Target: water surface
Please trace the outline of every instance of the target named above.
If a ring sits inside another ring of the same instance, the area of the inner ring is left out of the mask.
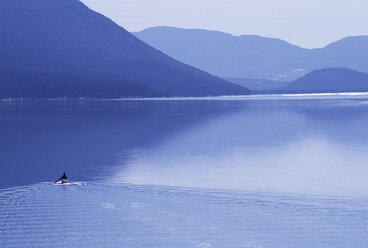
[[[176,100],[141,100],[97,101],[28,101],[0,103],[0,145],[1,149],[0,164],[7,170],[3,170],[4,179],[0,183],[1,188],[55,180],[65,169],[71,178],[78,181],[103,181],[140,184],[193,187],[291,193],[350,196],[368,196],[368,184],[365,179],[368,174],[368,128],[368,99],[366,95],[329,96],[319,95],[302,97],[281,97],[219,98]]]
[[[364,247],[368,242],[366,232],[368,225],[368,129],[368,96],[363,94],[286,96],[261,96],[239,97],[90,101],[83,100],[33,101],[0,101],[0,159],[2,178],[0,182],[0,247],[186,247],[201,248],[216,247],[275,248],[298,247]],[[73,185],[56,185],[52,183],[65,169]]]
[[[7,247],[124,247],[197,248],[222,247],[237,248],[316,248],[337,247],[342,248],[365,247],[368,242],[366,231],[368,227],[367,201],[344,199],[305,197],[295,197],[278,195],[239,193],[228,191],[213,191],[172,187],[127,185],[89,182],[85,185],[81,184],[65,186],[41,183],[32,186],[0,191],[0,247]]]

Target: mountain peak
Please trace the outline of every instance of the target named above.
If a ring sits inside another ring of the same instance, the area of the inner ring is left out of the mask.
[[[77,0],[17,0],[7,1],[1,0],[0,33],[2,33],[0,51],[0,76],[12,78],[12,82],[23,81],[27,78],[37,85],[37,74],[45,80],[51,80],[54,74],[55,80],[59,77],[67,78],[71,82],[75,82],[76,88],[88,87],[85,79],[89,78],[95,82],[119,82],[123,84],[137,83],[150,88],[157,92],[178,96],[198,96],[236,94],[243,94],[250,93],[247,89],[231,83],[173,59],[143,42],[104,16],[91,10],[81,2]],[[25,75],[19,79],[11,75]],[[111,87],[116,83],[108,83]],[[4,78],[0,83],[5,82]]]
[[[345,48],[357,46],[360,47],[367,47],[368,50],[368,48],[367,43],[368,45],[368,35],[363,35],[359,36],[348,36],[341,39],[332,43],[328,44],[325,48],[329,49],[332,48]]]

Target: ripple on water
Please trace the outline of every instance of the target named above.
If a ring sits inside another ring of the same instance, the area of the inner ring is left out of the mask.
[[[368,243],[366,232],[368,225],[368,202],[363,199],[348,199],[316,198],[304,196],[289,196],[227,192],[177,188],[95,183],[56,186],[51,183],[43,183],[0,191],[0,247],[7,247],[194,247],[283,247],[362,247]]]

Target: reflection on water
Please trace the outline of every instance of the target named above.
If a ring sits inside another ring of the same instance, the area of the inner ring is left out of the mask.
[[[0,188],[53,180],[64,170],[68,171],[70,176],[79,180],[104,180],[130,183],[194,187],[221,188],[252,191],[270,191],[312,194],[368,196],[368,183],[365,178],[368,173],[368,132],[366,128],[368,119],[368,100],[361,97],[356,99],[351,98],[327,99],[289,99],[237,100],[137,101],[64,101],[0,102],[0,140],[1,154],[0,158],[5,180],[0,183]]]
[[[134,158],[124,165],[115,177],[115,181],[149,184],[195,187],[218,188],[228,188],[244,190],[277,191],[307,194],[367,195],[368,184],[365,179],[368,174],[368,159],[366,155],[368,151],[366,123],[368,119],[366,102],[352,100],[332,101],[278,101],[249,102],[247,107],[225,116],[220,115],[210,121],[180,133],[152,149],[137,149],[132,153]]]
[[[234,111],[244,105],[236,107],[229,103],[215,102],[203,102],[198,106],[198,102],[170,102],[162,101],[154,102],[120,101],[24,101],[22,102],[0,102],[0,164],[6,170],[2,170],[3,178],[0,182],[0,188],[30,184],[42,181],[51,181],[58,178],[63,170],[67,171],[70,178],[78,180],[101,180],[110,178],[114,166],[126,163],[131,157],[131,151],[135,149],[149,149],[159,145],[173,136],[202,122],[209,121],[212,117]]]

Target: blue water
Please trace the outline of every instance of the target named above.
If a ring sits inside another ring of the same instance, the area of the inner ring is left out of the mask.
[[[171,247],[280,247],[284,248],[291,247],[365,247],[368,242],[366,232],[368,225],[367,201],[346,199],[302,197],[217,191],[150,186],[124,185],[89,183],[85,185],[74,185],[64,186],[42,183],[28,187],[24,187],[0,192],[0,237],[0,247]]]
[[[316,96],[266,96],[235,98],[208,98],[179,100],[53,101],[0,101],[0,160],[2,179],[0,183],[0,247],[7,247],[252,247],[364,247],[368,242],[366,231],[368,227],[368,157],[368,97],[364,95],[322,95]],[[72,182],[81,182],[70,185],[56,185],[52,183],[65,169]]]

